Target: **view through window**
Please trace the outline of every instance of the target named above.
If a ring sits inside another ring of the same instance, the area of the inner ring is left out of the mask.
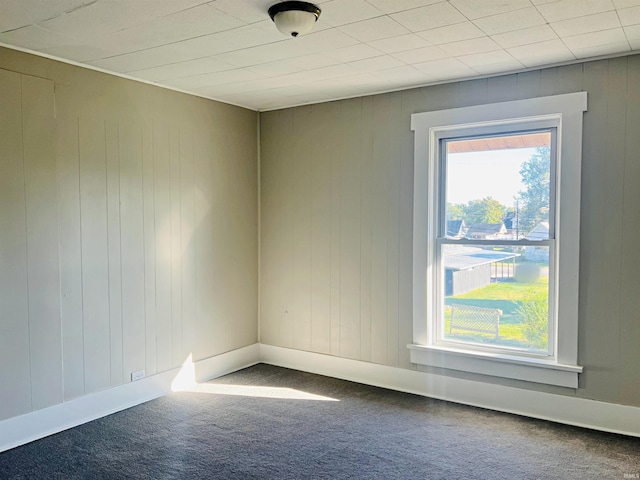
[[[439,269],[437,322],[436,329],[440,342],[513,350],[536,355],[552,355],[554,329],[553,300],[553,260],[555,207],[554,188],[555,128],[541,131],[517,132],[493,136],[442,139],[440,145],[440,187],[436,254]]]

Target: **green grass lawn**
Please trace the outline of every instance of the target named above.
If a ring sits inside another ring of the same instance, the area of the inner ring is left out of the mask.
[[[492,283],[482,288],[449,298],[462,299],[480,299],[495,300],[518,301],[522,300],[529,294],[543,292],[548,289],[548,278],[542,276],[540,281],[536,283],[502,282]]]
[[[525,348],[529,347],[522,331],[521,323],[522,319],[516,312],[519,304],[532,294],[544,293],[548,291],[548,278],[542,277],[537,283],[520,283],[513,281],[493,283],[481,288],[459,295],[445,298],[445,305],[469,305],[502,310],[503,314],[500,318],[499,335],[497,340],[494,335],[472,332],[466,333],[460,330],[455,330],[449,335],[449,329],[450,309],[445,308],[445,331],[448,337],[457,340]]]

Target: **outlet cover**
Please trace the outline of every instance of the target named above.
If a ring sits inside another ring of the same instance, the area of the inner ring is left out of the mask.
[[[140,380],[145,377],[145,371],[143,370],[139,370],[141,371],[132,372],[131,375],[131,381],[136,381]]]

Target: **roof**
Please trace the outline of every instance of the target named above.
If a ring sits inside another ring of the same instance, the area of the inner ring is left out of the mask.
[[[464,227],[464,220],[447,220],[446,225],[446,236],[450,237],[457,236],[461,235],[461,231]]]
[[[536,241],[545,240],[549,239],[549,222],[540,222],[525,238],[528,240]]]
[[[503,223],[497,224],[492,224],[481,223],[477,224],[472,224],[469,228],[467,234],[469,236],[476,234],[493,235],[505,232],[505,227]]]
[[[520,256],[520,254],[506,251],[500,251],[488,250],[475,247],[457,247],[449,249],[444,256],[445,269],[456,271],[467,270],[484,265],[507,260]]]
[[[448,153],[478,152],[499,150],[528,148],[539,147],[549,147],[551,140],[551,136],[550,132],[544,132],[542,133],[534,133],[515,135],[502,135],[494,137],[484,137],[476,139],[466,139],[447,142],[447,149]]]

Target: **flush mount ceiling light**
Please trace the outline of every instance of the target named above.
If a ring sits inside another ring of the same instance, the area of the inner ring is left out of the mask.
[[[300,1],[284,1],[274,5],[269,8],[268,13],[271,18],[280,32],[288,36],[296,37],[308,33],[313,27],[320,15],[321,9],[317,6],[311,3]]]

